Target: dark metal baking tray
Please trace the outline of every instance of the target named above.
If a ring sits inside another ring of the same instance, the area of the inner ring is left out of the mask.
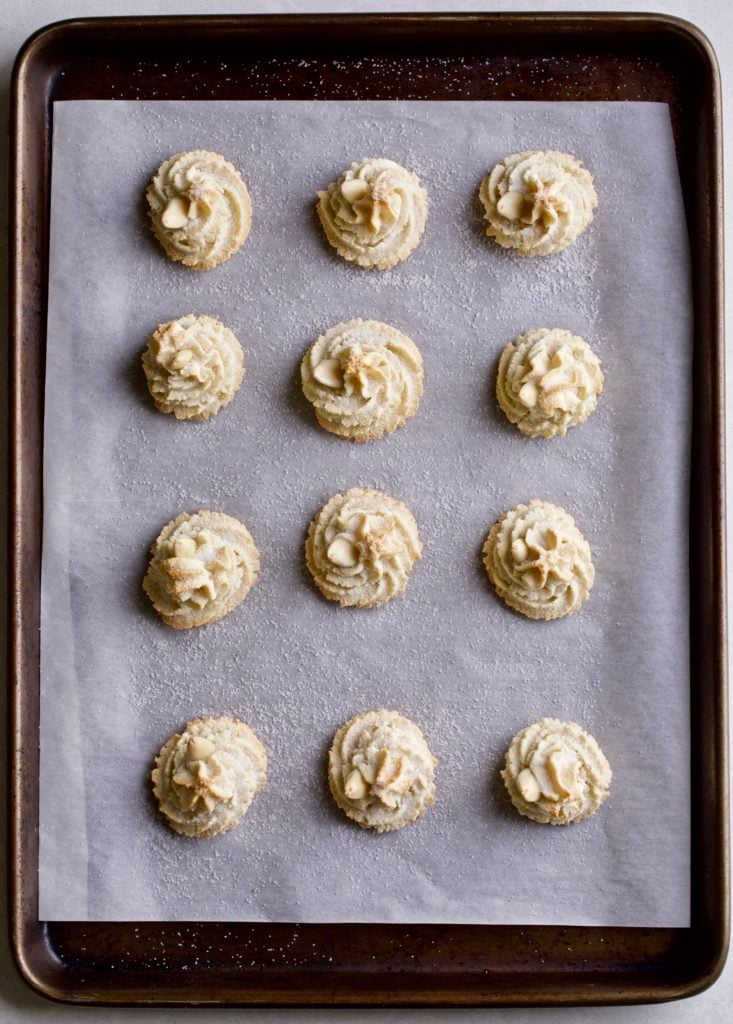
[[[26,42],[16,62],[13,93],[11,231],[11,591],[10,595],[11,925],[14,954],[21,974],[36,991],[60,1001],[106,1004],[481,1006],[652,1002],[692,995],[714,982],[724,962],[728,938],[728,882],[726,646],[724,499],[722,187],[720,84],[715,56],[707,40],[694,26],[667,16],[632,14],[435,14],[425,15],[133,18],[68,21],[47,27]],[[692,925],[688,929],[575,927],[109,923],[38,922],[38,763],[42,444],[52,110],[53,100],[85,99],[266,99],[652,100],[670,104],[691,241],[694,280],[693,427],[690,537],[692,752]]]

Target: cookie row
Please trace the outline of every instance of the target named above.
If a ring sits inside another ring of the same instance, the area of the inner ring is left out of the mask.
[[[208,838],[234,828],[267,783],[267,755],[264,747],[247,723],[227,717],[190,720],[182,733],[172,736],[159,751],[151,777],[158,804],[170,827],[180,834]],[[359,714],[337,729],[328,756],[328,785],[338,807],[359,826],[379,833],[393,831],[421,818],[435,801],[435,768],[437,764],[418,725],[396,711],[383,709]],[[613,772],[595,739],[575,723],[545,718],[520,731],[510,743],[501,775],[514,807],[525,817],[542,824],[566,825],[594,815],[608,795]]]
[[[323,596],[343,607],[372,608],[383,604],[404,591],[414,564],[423,555],[416,520],[405,504],[375,489],[353,488],[330,499],[308,526],[304,560]],[[245,598],[258,578],[260,563],[258,550],[246,526],[231,516],[203,509],[191,515],[184,512],[165,526],[153,544],[143,587],[157,611],[166,623],[180,630],[205,625],[223,618]],[[563,508],[537,498],[504,514],[490,529],[483,548],[484,565],[495,590],[508,606],[534,620],[552,620],[577,612],[591,591],[595,576],[590,547],[571,516]]]
[[[574,156],[556,151],[526,151],[508,156],[485,175],[478,190],[487,223],[486,233],[502,247],[515,249],[522,256],[542,256],[564,250],[590,225],[597,202],[592,176]],[[176,154],[164,162],[153,177],[146,194],[154,234],[170,258],[196,270],[212,269],[233,256],[244,243],[251,229],[252,205],[248,189],[238,170],[222,156],[203,149]],[[405,260],[416,248],[424,232],[428,211],[428,194],[415,173],[382,156],[355,162],[318,195],[316,210],[328,242],[343,259],[366,268],[386,270]]]
[[[313,405],[318,423],[333,435],[361,442],[375,440],[395,431],[417,412],[423,390],[423,360],[415,342],[393,326],[374,320],[356,319],[331,327],[311,345],[300,365],[303,394]],[[507,344],[501,354],[495,390],[500,408],[525,436],[550,438],[565,435],[568,429],[584,422],[594,410],[605,383],[599,359],[585,340],[559,328],[530,330]],[[242,348],[234,333],[214,317],[189,315],[157,326],[141,359],[150,392],[157,409],[183,420],[206,420],[231,401],[245,376]]]

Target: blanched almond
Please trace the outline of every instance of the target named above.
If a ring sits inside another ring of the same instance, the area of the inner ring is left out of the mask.
[[[188,200],[184,197],[179,195],[172,198],[165,208],[161,217],[161,221],[164,227],[174,230],[185,226],[188,220],[189,206]]]

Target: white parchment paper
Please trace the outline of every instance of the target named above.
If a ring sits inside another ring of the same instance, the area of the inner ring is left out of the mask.
[[[70,102],[55,105],[46,406],[42,637],[40,918],[57,919],[469,922],[685,926],[689,923],[688,578],[688,483],[692,330],[688,247],[668,110],[654,104],[390,102]],[[393,437],[355,446],[320,431],[299,390],[299,363],[304,350],[328,325],[357,316],[383,319],[410,334],[425,356],[426,388],[419,414]],[[206,843],[174,835],[157,816],[147,778],[157,749],[191,717],[207,713],[240,715],[255,728],[270,752],[269,784],[237,830]],[[374,611],[343,610],[321,599],[302,564],[307,523],[331,494],[355,485],[374,486],[408,502],[426,547],[403,598]],[[325,755],[333,732],[351,714],[380,706],[395,707],[419,722],[439,762],[437,803],[422,822],[383,837],[360,831],[333,808],[325,781]],[[262,577],[242,607],[216,625],[179,634],[159,622],[140,590],[149,544],[170,517],[206,506],[233,514],[248,524],[262,554]],[[580,614],[554,623],[533,623],[507,610],[492,593],[479,558],[485,533],[501,512],[536,495],[568,507],[591,544],[597,575],[592,595]],[[476,192],[483,173],[505,155],[529,147],[575,152],[595,174],[600,203],[593,227],[563,254],[528,261],[502,251],[485,238]],[[254,228],[242,251],[220,269],[196,274],[168,261],[148,231],[142,199],[147,179],[166,156],[193,147],[223,152],[243,171],[253,198]],[[432,204],[423,243],[407,262],[382,274],[344,264],[324,243],[313,211],[315,192],[364,155],[388,155],[420,173]],[[597,412],[585,425],[552,442],[526,440],[496,411],[493,390],[497,358],[507,339],[536,326],[564,326],[586,337],[602,359],[607,384]],[[545,714],[579,721],[596,736],[615,770],[611,797],[594,819],[566,829],[537,826],[514,813],[497,778],[504,751],[514,732]],[[144,384],[139,355],[156,324],[189,312],[215,315],[233,328],[245,348],[246,380],[233,403],[209,423],[181,423],[154,411]]]

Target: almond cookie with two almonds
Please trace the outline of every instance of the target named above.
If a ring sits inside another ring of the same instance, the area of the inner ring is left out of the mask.
[[[612,778],[610,765],[595,739],[576,723],[544,718],[517,733],[508,748],[501,776],[514,806],[524,816],[541,824],[566,825],[592,816],[607,798]]]
[[[328,782],[334,800],[344,813],[363,828],[370,828],[379,833],[396,830],[422,817],[435,800],[434,772],[437,763],[417,725],[394,710],[383,709],[360,714],[346,722],[335,734],[328,758]]]

